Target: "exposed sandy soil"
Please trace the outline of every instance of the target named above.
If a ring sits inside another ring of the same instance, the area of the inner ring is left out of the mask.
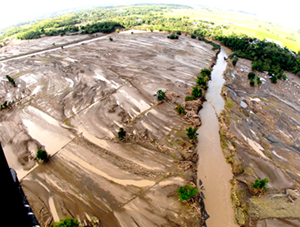
[[[300,172],[300,106],[299,91],[300,79],[291,73],[287,73],[287,81],[278,80],[278,84],[272,84],[268,76],[262,73],[258,73],[262,80],[262,84],[251,88],[247,76],[251,69],[251,62],[240,58],[235,68],[230,61],[225,74],[226,86],[223,91],[226,102],[226,109],[220,119],[222,123],[220,129],[222,147],[228,162],[232,164],[235,178],[232,194],[233,202],[236,207],[236,217],[240,224],[244,223],[245,226],[300,226],[300,198],[299,194]],[[257,178],[268,178],[267,191],[260,197],[253,192],[252,185]]]
[[[14,101],[13,108],[0,111],[0,129],[1,141],[10,166],[16,170],[27,197],[41,225],[46,226],[68,215],[79,219],[82,224],[89,226],[95,217],[100,220],[99,226],[199,226],[199,208],[179,202],[176,191],[178,187],[195,181],[195,163],[197,156],[186,135],[185,129],[191,125],[175,112],[175,102],[181,103],[188,92],[188,88],[195,85],[196,76],[202,68],[211,66],[215,55],[211,45],[183,36],[178,40],[168,40],[165,34],[157,33],[127,34],[112,34],[114,41],[110,42],[107,37],[84,43],[3,62],[0,62],[1,77],[0,101]],[[39,165],[33,160],[39,148],[45,148],[52,157],[48,163]],[[47,48],[53,42],[52,38],[44,38],[23,44],[23,51],[35,45],[39,48]],[[168,101],[158,103],[154,95],[158,89],[167,90]],[[116,140],[117,132],[121,126],[127,131],[127,139],[124,143]],[[13,87],[5,78],[7,74],[15,79],[17,87]]]

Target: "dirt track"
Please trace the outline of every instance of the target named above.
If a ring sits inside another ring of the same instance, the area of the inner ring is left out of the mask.
[[[178,202],[176,191],[178,187],[195,179],[191,161],[183,161],[184,157],[190,155],[190,145],[184,131],[189,125],[174,110],[175,106],[174,102],[182,102],[187,93],[188,88],[194,85],[196,76],[202,68],[210,66],[215,55],[211,45],[183,36],[178,40],[170,40],[166,38],[167,34],[153,33],[143,34],[114,34],[112,42],[105,38],[66,48],[0,63],[1,75],[0,101],[14,101],[13,109],[0,111],[0,125],[1,141],[10,166],[16,170],[26,194],[40,223],[45,226],[66,216],[76,217],[83,223],[91,222],[91,217],[96,216],[104,226],[158,226],[196,226],[198,222],[198,210]],[[38,166],[33,159],[38,149],[44,147],[52,156],[49,162]],[[29,49],[34,43],[41,48],[48,48],[54,42],[49,37],[29,42],[28,46],[23,42],[23,50]],[[169,101],[158,104],[154,95],[158,89],[167,90]],[[126,142],[119,142],[116,138],[117,132],[121,126],[127,131],[128,138]],[[16,80],[17,87],[13,87],[4,79],[7,74]]]

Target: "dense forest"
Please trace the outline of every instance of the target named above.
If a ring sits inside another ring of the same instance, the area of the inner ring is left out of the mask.
[[[300,56],[294,52],[286,48],[287,47],[282,48],[277,44],[245,36],[240,37],[235,35],[230,36],[224,36],[214,37],[218,40],[224,45],[230,48],[234,51],[232,55],[228,57],[232,58],[235,56],[245,58],[253,61],[252,66],[252,70],[256,70],[261,72],[266,71],[268,72],[270,76],[275,75],[280,79],[282,78],[283,71],[289,71],[294,73],[300,76]]]
[[[55,17],[8,29],[0,37],[0,47],[6,44],[8,40],[12,38],[25,39],[35,39],[47,36],[90,34],[98,32],[108,33],[122,28],[127,30],[133,28],[141,30],[158,31],[167,31],[172,34],[167,37],[175,40],[181,33],[190,34],[192,38],[197,38],[213,45],[213,49],[219,49],[220,45],[210,41],[213,39],[218,40],[224,45],[232,49],[234,52],[231,56],[236,64],[239,56],[253,61],[252,70],[267,71],[272,76],[276,75],[280,79],[283,75],[283,71],[290,71],[300,76],[300,55],[286,48],[282,48],[276,44],[243,35],[235,35],[225,36],[222,31],[229,28],[225,25],[217,25],[213,22],[201,20],[195,20],[185,16],[179,17],[171,17],[164,14],[177,9],[192,9],[188,6],[178,5],[142,5],[111,7],[102,7],[79,11],[69,14]]]

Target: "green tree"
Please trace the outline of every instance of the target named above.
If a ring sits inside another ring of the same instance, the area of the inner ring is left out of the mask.
[[[266,184],[269,182],[269,179],[267,178],[263,179],[256,179],[253,185],[251,186],[255,189],[257,189],[261,194],[264,190],[265,192],[267,188]]]
[[[197,194],[197,189],[196,187],[192,187],[188,185],[186,185],[182,187],[181,185],[177,191],[178,194],[179,192],[179,199],[183,201],[187,200],[193,196]]]
[[[122,128],[120,128],[118,134],[118,139],[120,140],[124,140],[124,139],[126,135],[126,131]]]
[[[46,151],[44,150],[38,150],[36,156],[37,159],[41,161],[45,161],[44,162],[48,160],[49,157]]]
[[[253,86],[254,88],[255,84],[255,79],[253,78],[251,79],[250,80],[250,86]]]
[[[108,40],[113,41],[113,38],[111,37],[108,38],[110,39]]]
[[[256,79],[257,84],[261,84],[261,79],[258,75]]]
[[[156,95],[158,100],[160,101],[165,99],[165,96],[166,98],[165,92],[161,91],[163,90],[158,90]]]
[[[255,77],[255,73],[253,72],[249,72],[248,75],[248,79],[254,79]]]
[[[202,89],[198,86],[194,86],[196,87],[193,87],[192,91],[192,95],[196,98],[201,98],[203,94],[203,93]]]
[[[186,129],[187,133],[186,136],[187,134],[188,138],[192,140],[197,139],[198,133],[197,132],[197,128],[188,127],[190,128]]]
[[[62,219],[58,222],[53,223],[51,226],[52,227],[81,227],[80,224],[77,219],[72,219],[69,217],[64,218],[66,219]]]

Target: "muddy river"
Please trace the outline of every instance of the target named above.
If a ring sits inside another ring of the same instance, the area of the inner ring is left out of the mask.
[[[204,189],[202,190],[205,196],[205,202],[206,210],[210,217],[207,221],[207,227],[220,226],[228,227],[231,226],[237,226],[234,222],[233,209],[230,196],[231,185],[229,181],[233,177],[230,165],[226,163],[220,144],[219,127],[218,117],[223,109],[224,107],[224,100],[221,94],[222,87],[225,81],[222,77],[228,63],[223,58],[228,56],[222,48],[218,56],[217,62],[212,71],[212,78],[209,84],[207,95],[206,93],[207,102],[204,103],[203,108],[200,112],[200,117],[202,121],[202,125],[198,130],[198,151],[199,155],[198,170],[198,183],[201,179]],[[198,186],[201,191],[200,184]]]
[[[199,208],[179,202],[176,190],[186,184],[193,184],[195,175],[193,164],[185,158],[194,154],[185,130],[191,125],[173,110],[189,94],[188,89],[196,84],[196,77],[202,68],[209,67],[213,64],[216,53],[209,44],[183,36],[178,40],[167,40],[167,34],[157,33],[112,34],[113,42],[109,41],[108,36],[71,45],[63,49],[58,48],[0,62],[0,102],[13,101],[12,109],[0,110],[0,139],[10,166],[16,170],[25,193],[41,225],[48,226],[55,221],[68,216],[76,218],[85,226],[91,226],[91,222],[101,222],[101,226],[199,226]],[[12,46],[7,45],[1,55],[2,59],[16,54],[25,54],[32,49],[40,51],[53,46],[54,38],[45,37],[38,40],[24,41]],[[38,165],[34,160],[37,150],[43,148],[51,155],[50,162]],[[167,91],[168,100],[159,104],[154,95],[159,89]],[[117,139],[117,132],[122,127],[127,133],[127,138],[123,143]],[[7,82],[5,75],[10,75],[16,81],[16,88]],[[66,42],[72,42],[72,37],[67,37]]]

